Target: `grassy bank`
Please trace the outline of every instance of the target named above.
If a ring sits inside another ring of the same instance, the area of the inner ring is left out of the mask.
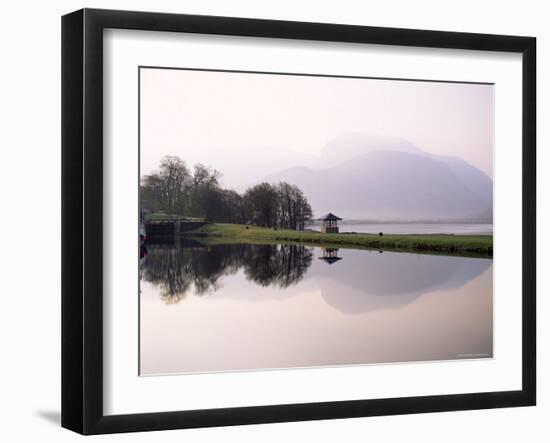
[[[236,242],[251,243],[283,242],[301,243],[324,247],[363,248],[370,249],[447,254],[472,256],[493,257],[493,237],[489,235],[446,235],[442,234],[426,235],[394,235],[390,234],[381,236],[377,234],[326,234],[318,232],[286,230],[279,230],[234,224],[209,224],[189,233],[208,237],[209,242],[228,243]]]

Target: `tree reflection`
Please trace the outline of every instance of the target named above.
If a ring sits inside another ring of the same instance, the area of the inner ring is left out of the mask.
[[[247,279],[263,286],[274,286],[285,288],[297,283],[303,278],[312,261],[313,254],[312,248],[300,245],[263,245],[241,244],[227,245],[183,247],[149,247],[147,259],[144,265],[142,279],[161,287],[161,297],[168,303],[176,303],[183,299],[189,291],[201,296],[216,291],[221,287],[223,276],[234,274],[242,268]]]

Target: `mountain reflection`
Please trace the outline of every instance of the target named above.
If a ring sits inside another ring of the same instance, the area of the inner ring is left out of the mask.
[[[240,244],[205,246],[197,243],[182,247],[164,246],[157,245],[149,247],[147,259],[143,266],[142,279],[161,287],[161,296],[168,303],[177,303],[189,292],[201,295],[217,291],[222,285],[223,277],[234,274],[242,268],[247,279],[261,286],[276,286],[283,289],[295,284],[303,278],[312,261],[313,253],[311,248],[300,245],[278,245],[274,244],[262,245]]]
[[[317,248],[300,245],[246,244],[205,245],[197,242],[186,242],[179,245],[149,245],[146,260],[142,266],[142,279],[155,285],[165,303],[177,303],[188,294],[200,295],[217,293],[214,297],[241,299],[256,302],[275,298],[279,299],[297,296],[311,290],[317,290],[326,303],[344,314],[353,314],[408,305],[423,295],[435,291],[444,291],[461,287],[492,267],[492,260],[451,256],[424,255],[403,253],[379,253],[375,251],[329,248]],[[226,290],[218,291],[226,282]]]
[[[328,268],[314,265],[308,274],[316,277],[321,294],[327,304],[346,314],[355,314],[383,309],[402,307],[411,303],[425,294],[436,291],[445,291],[462,287],[492,267],[492,259],[400,253],[380,253],[355,250],[340,250],[345,252],[343,266]]]

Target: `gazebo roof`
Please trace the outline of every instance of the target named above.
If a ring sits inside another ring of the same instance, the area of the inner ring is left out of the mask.
[[[341,220],[343,219],[331,213],[328,213],[318,218],[318,220]]]
[[[342,260],[342,257],[320,257],[318,258],[331,265],[340,260]]]

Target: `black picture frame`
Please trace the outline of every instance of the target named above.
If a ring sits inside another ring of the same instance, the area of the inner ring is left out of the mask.
[[[83,434],[95,434],[294,421],[525,406],[536,405],[536,79],[536,38],[526,37],[371,27],[207,16],[83,9],[64,16],[62,20],[62,426]],[[522,345],[522,389],[517,391],[468,393],[460,394],[263,406],[122,415],[103,415],[103,301],[102,297],[103,239],[103,94],[103,30],[108,28],[326,41],[509,52],[522,54],[523,77],[522,118],[523,187]]]

